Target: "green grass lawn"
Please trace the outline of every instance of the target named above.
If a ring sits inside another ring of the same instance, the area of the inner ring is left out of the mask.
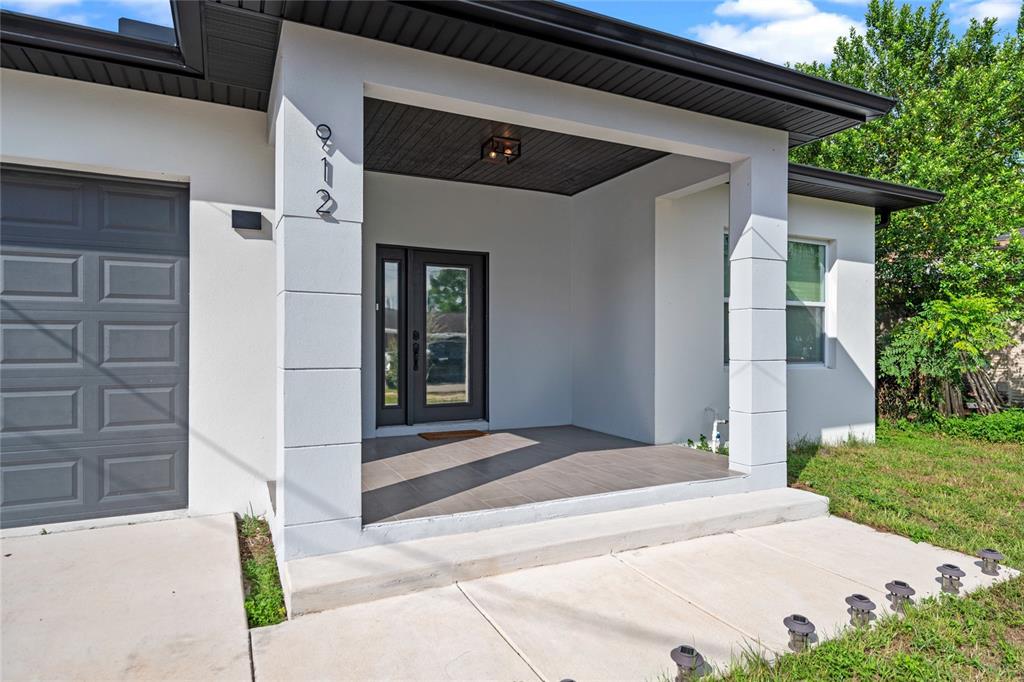
[[[1024,570],[1024,444],[967,440],[914,429],[881,426],[876,444],[852,443],[840,446],[799,445],[789,454],[790,485],[829,496],[831,513],[884,530],[973,555],[982,547],[995,547],[1007,555],[1007,564]],[[753,659],[722,678],[728,680],[1024,680],[1024,579],[1019,578],[963,598],[948,597],[925,601],[903,618],[883,618],[872,629],[852,631],[842,637],[824,643],[803,654],[783,656],[775,665]]]

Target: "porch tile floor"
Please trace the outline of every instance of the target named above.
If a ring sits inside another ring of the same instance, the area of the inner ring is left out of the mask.
[[[552,500],[684,482],[725,478],[739,474],[729,471],[727,457],[675,445],[650,445],[572,426],[557,426],[499,431],[471,440],[428,441],[417,435],[371,439],[363,442],[362,486],[364,524],[514,506]]]

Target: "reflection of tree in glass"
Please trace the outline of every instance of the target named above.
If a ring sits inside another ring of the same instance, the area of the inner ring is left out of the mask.
[[[446,313],[464,312],[468,271],[464,269],[452,268],[430,268],[427,306],[429,312]]]

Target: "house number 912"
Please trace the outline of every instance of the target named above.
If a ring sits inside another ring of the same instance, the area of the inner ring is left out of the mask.
[[[321,203],[316,209],[317,214],[324,216],[330,215],[332,211],[332,196],[328,190],[321,188],[316,191],[318,199]],[[326,152],[328,151],[328,144],[332,135],[332,129],[326,124],[319,124],[316,128],[316,134],[322,145],[322,149]],[[324,182],[329,184],[329,166],[327,156],[321,158],[323,177]]]

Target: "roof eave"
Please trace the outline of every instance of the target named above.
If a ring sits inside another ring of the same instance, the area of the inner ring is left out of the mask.
[[[179,46],[122,35],[115,33],[0,9],[0,42],[25,47],[74,55],[187,76],[202,76],[202,71],[187,63]]]
[[[896,103],[894,99],[816,77],[774,64],[553,2],[524,1],[442,0],[425,5],[414,0],[393,0],[398,4],[413,6],[430,11],[564,44],[600,54],[758,94],[865,122],[886,114]]]
[[[873,206],[882,213],[918,207],[938,203],[944,199],[945,193],[875,179],[857,175],[800,164],[790,163],[788,175],[790,181],[801,181],[854,193],[864,198],[862,205]]]

